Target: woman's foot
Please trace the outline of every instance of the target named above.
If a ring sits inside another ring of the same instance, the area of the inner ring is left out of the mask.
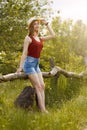
[[[49,113],[46,109],[45,112],[47,115]]]
[[[40,112],[48,114],[49,112],[46,110]]]

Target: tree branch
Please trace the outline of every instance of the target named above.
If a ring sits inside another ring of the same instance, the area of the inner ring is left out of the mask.
[[[74,72],[68,72],[65,70],[57,66],[54,66],[50,72],[42,72],[43,76],[43,77],[47,78],[57,76],[55,75],[59,75],[60,77],[61,74],[65,76],[66,77],[71,78],[72,77],[79,78],[83,78],[83,76],[87,75],[87,71],[83,72],[82,72],[78,74]],[[1,76],[0,77],[0,83],[3,82],[14,80],[19,79],[28,79],[28,77],[25,73],[21,72],[19,73],[13,73]]]

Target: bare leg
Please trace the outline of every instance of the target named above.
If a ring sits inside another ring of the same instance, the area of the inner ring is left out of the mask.
[[[42,73],[38,73],[38,76],[40,84],[42,89],[41,93],[44,106],[45,106],[45,85],[43,80]]]
[[[42,112],[45,112],[46,111],[45,106],[45,104],[43,102],[42,92],[42,88],[40,84],[39,78],[37,74],[32,74],[28,75],[28,76],[33,86],[34,87],[35,87],[38,99],[38,103],[40,108]]]

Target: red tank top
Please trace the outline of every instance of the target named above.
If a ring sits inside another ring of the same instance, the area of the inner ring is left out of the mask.
[[[40,42],[36,40],[32,37],[31,36],[32,41],[29,45],[28,50],[28,54],[26,55],[31,56],[35,58],[39,58],[40,56],[41,51],[43,47],[43,42],[41,38],[40,41]]]

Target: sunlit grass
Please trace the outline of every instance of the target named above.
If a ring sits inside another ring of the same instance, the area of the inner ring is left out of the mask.
[[[72,98],[73,99],[69,100],[63,102],[61,107],[59,109],[57,102],[51,107],[47,103],[46,105],[49,112],[49,114],[41,113],[34,108],[33,110],[29,111],[25,111],[20,109],[16,109],[13,104],[15,99],[19,93],[20,93],[24,86],[28,85],[30,84],[26,81],[22,81],[18,80],[17,81],[9,82],[0,84],[0,130],[84,130],[84,129],[87,125],[87,89],[86,85],[85,87],[83,86],[77,96]],[[55,98],[53,97],[52,97],[50,98]]]

